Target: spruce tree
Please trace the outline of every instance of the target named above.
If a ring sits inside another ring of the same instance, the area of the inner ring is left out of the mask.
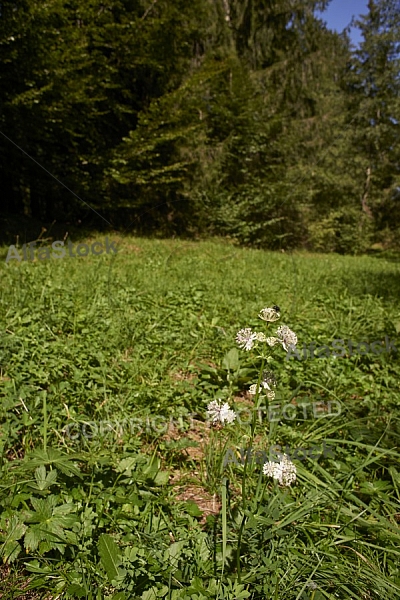
[[[363,39],[359,50],[354,53],[351,63],[348,78],[349,111],[353,116],[352,142],[354,155],[357,156],[358,182],[359,197],[364,217],[362,225],[369,223],[377,230],[382,230],[385,226],[393,234],[399,227],[400,208],[398,204],[400,173],[400,8],[397,0],[370,0],[368,4],[368,14],[355,22],[362,31]]]

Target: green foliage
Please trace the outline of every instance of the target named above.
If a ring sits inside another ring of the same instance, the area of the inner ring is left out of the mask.
[[[359,227],[361,217],[360,210],[345,208],[331,212],[328,216],[315,223],[310,226],[310,247],[319,251],[332,252],[337,252],[341,254],[360,254],[366,251],[371,245],[371,228],[370,223],[366,222],[364,228]]]
[[[192,228],[200,229],[198,219],[204,221],[205,216],[192,188],[205,170],[205,165],[201,165],[201,156],[206,150],[206,123],[202,118],[207,106],[201,96],[206,86],[212,85],[213,80],[226,71],[229,65],[215,63],[211,61],[195,72],[177,89],[152,102],[147,111],[140,115],[137,126],[115,151],[112,161],[112,167],[108,172],[111,188],[116,190],[121,198],[120,206],[140,208],[142,210],[153,206],[158,210],[145,211],[145,221],[149,211],[155,220],[155,227],[161,231],[170,224],[180,233]],[[135,226],[140,228],[140,219],[135,221]],[[115,181],[120,185],[115,188]],[[133,204],[132,198],[137,198]]]
[[[234,0],[196,0],[192,2],[159,0],[120,0],[110,5],[99,0],[66,2],[55,0],[43,3],[27,0],[2,5],[0,20],[1,73],[0,128],[7,137],[0,146],[0,168],[4,189],[4,211],[49,221],[92,217],[98,227],[108,223],[133,231],[192,236],[209,233],[228,236],[241,244],[274,249],[323,249],[320,230],[328,227],[327,247],[339,252],[360,252],[375,243],[396,247],[398,235],[399,125],[399,14],[395,0],[371,0],[368,14],[359,21],[364,40],[359,49],[351,49],[348,37],[328,30],[315,11],[327,8],[326,0],[281,0],[277,2]],[[48,173],[67,185],[66,189]]]
[[[110,581],[116,579],[119,573],[118,566],[120,563],[120,554],[119,549],[117,545],[111,536],[106,534],[102,534],[99,538],[98,546],[98,550],[102,565],[104,568]]]
[[[296,463],[299,481],[288,491],[281,490],[259,475],[260,465],[249,463],[246,485],[247,508],[243,509],[241,491],[243,465],[230,463],[223,467],[224,452],[231,447],[238,457],[250,433],[246,420],[222,430],[203,433],[207,403],[220,397],[238,410],[249,405],[246,393],[260,366],[260,359],[235,349],[235,333],[245,325],[259,330],[258,309],[271,303],[280,306],[285,323],[297,333],[300,349],[304,343],[330,344],[332,340],[397,340],[400,327],[397,299],[400,293],[397,257],[361,257],[279,253],[234,247],[223,240],[192,242],[125,238],[114,261],[109,255],[76,260],[2,264],[1,330],[6,349],[2,357],[0,419],[1,482],[0,487],[0,555],[5,566],[0,595],[19,597],[28,591],[66,600],[74,598],[108,599],[153,598],[282,598],[343,597],[398,598],[400,583],[398,562],[400,485],[399,460],[398,353],[286,361],[282,352],[268,367],[279,375],[279,401],[300,403],[303,398],[340,401],[341,414],[328,419],[301,418],[300,410],[293,421],[282,420],[267,440],[266,429],[276,425],[257,415],[255,439],[262,450],[270,443],[306,448],[327,441],[336,455]],[[71,437],[65,434],[66,424],[113,422],[112,429]],[[156,415],[174,418],[175,429],[169,433],[145,426]],[[238,578],[235,552],[244,515],[246,521],[241,536],[241,582]],[[43,391],[47,402],[47,450],[43,450]],[[139,432],[125,424],[137,416],[143,426]]]
[[[358,160],[363,166],[362,181],[362,209],[382,230],[383,222],[393,230],[398,226],[398,209],[394,200],[398,195],[400,168],[399,144],[400,140],[400,56],[398,44],[400,33],[400,14],[396,0],[370,0],[369,5],[369,12],[357,22],[364,39],[360,47],[352,57],[347,78],[347,99],[352,120],[352,144]]]

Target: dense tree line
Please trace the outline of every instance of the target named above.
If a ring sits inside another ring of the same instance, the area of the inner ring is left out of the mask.
[[[395,245],[400,231],[400,9],[398,0],[369,0],[369,13],[359,21],[364,41],[355,52],[347,35],[332,33],[315,13],[329,5],[327,0],[57,0],[0,0],[0,135],[1,211],[48,220],[73,218],[88,212],[88,204],[118,227],[133,222],[131,230],[183,234],[210,233],[228,235],[244,243],[273,248],[301,246],[343,252],[363,250],[374,242]],[[83,199],[85,205],[33,161],[27,154]]]

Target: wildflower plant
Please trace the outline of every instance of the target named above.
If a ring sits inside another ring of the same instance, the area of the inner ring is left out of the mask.
[[[207,406],[207,416],[209,421],[211,421],[212,427],[210,438],[209,453],[209,460],[210,464],[213,464],[217,472],[221,472],[223,462],[221,457],[225,455],[226,449],[229,442],[229,435],[221,436],[221,430],[234,422],[236,418],[236,414],[230,407],[228,403],[218,399],[210,402]],[[214,468],[210,468],[208,474],[209,478],[211,474],[212,487],[218,486],[218,479],[213,477]],[[217,451],[212,450],[217,446]],[[214,429],[218,430],[215,432],[212,430]]]
[[[258,382],[251,385],[249,389],[249,394],[254,397],[255,409],[251,426],[250,443],[250,451],[253,442],[256,420],[256,414],[262,400],[268,401],[275,399],[275,388],[277,384],[277,380],[273,372],[263,368],[271,359],[271,349],[278,345],[286,351],[295,348],[298,341],[296,334],[285,324],[276,329],[275,336],[268,336],[263,332],[256,332],[248,327],[241,329],[236,336],[236,341],[239,347],[247,352],[260,349],[260,355],[262,359],[262,364],[259,375]],[[227,423],[231,424],[235,419],[235,413],[230,408],[228,403],[221,404],[221,400],[214,400],[208,404],[208,414],[214,424],[223,425]],[[282,459],[279,468],[284,471],[290,467],[289,472],[294,475],[287,478],[274,476],[275,471],[271,471],[271,475],[283,485],[288,485],[296,479],[296,469],[287,464],[291,462],[287,457]],[[280,319],[280,310],[278,306],[262,308],[258,317],[267,323],[273,323]],[[245,498],[245,479],[247,463],[246,460],[243,481],[243,501]],[[265,473],[270,475],[270,469],[266,468]]]
[[[253,444],[256,425],[256,416],[262,401],[266,402],[266,409],[268,410],[269,401],[275,399],[275,389],[277,385],[277,379],[274,373],[265,366],[272,360],[272,355],[276,347],[281,347],[286,351],[295,348],[298,340],[296,335],[286,324],[276,328],[275,335],[269,335],[265,332],[257,332],[248,327],[241,329],[236,336],[236,342],[241,350],[248,352],[257,350],[261,363],[257,382],[250,385],[249,394],[253,397],[254,407],[242,480],[242,517],[238,535],[238,540],[236,550],[236,564],[239,582],[240,584],[240,560],[241,540],[247,518],[250,514],[247,510],[247,501],[246,484],[248,464]],[[296,481],[297,468],[287,455],[283,454],[278,462],[270,461],[264,464],[261,475],[273,478],[280,486],[287,487]],[[208,406],[208,413],[214,423],[220,427],[234,422],[236,416],[227,403],[221,404],[221,401],[213,401]],[[280,319],[280,310],[278,306],[263,308],[259,314],[259,318],[269,325],[274,323]],[[256,496],[258,496],[259,481]],[[267,484],[265,481],[264,489]]]
[[[247,351],[254,349],[258,349],[260,345],[265,345],[269,348],[273,348],[277,345],[281,345],[286,352],[295,347],[298,341],[296,334],[287,325],[281,325],[276,331],[276,336],[270,337],[266,336],[264,332],[253,332],[250,328],[246,328],[239,331],[236,337],[236,340],[240,348]],[[250,395],[254,396],[255,408],[251,429],[250,442],[250,451],[253,440],[255,428],[255,418],[256,412],[260,407],[261,400],[269,401],[275,399],[275,393],[274,389],[278,382],[273,372],[264,369],[265,362],[270,362],[271,355],[261,348],[262,367],[261,367],[257,384],[251,384],[249,391]],[[278,466],[274,463],[267,463],[264,467],[264,473],[273,477],[279,481],[280,485],[289,485],[296,480],[296,468],[290,460],[284,455]],[[275,323],[280,317],[280,309],[278,306],[263,308],[259,314],[259,318],[268,323]],[[243,500],[245,497],[245,480],[247,461],[245,462],[245,471],[243,479]],[[270,464],[275,465],[273,469],[270,468]],[[287,477],[284,475],[288,473]]]
[[[295,466],[289,459],[286,454],[284,454],[281,461],[278,463],[271,461],[265,463],[263,469],[263,473],[272,477],[278,480],[280,485],[289,486],[296,480],[296,475],[297,471]]]
[[[228,403],[221,404],[221,400],[214,400],[208,404],[207,411],[208,415],[211,419],[214,424],[219,423],[223,424],[226,422],[231,423],[235,420],[236,416],[235,411],[231,410]]]

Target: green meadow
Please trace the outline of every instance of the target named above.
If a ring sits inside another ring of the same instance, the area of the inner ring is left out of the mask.
[[[58,259],[5,262],[7,247],[1,249],[0,442],[1,457],[0,508],[1,599],[169,600],[242,599],[261,600],[400,599],[400,400],[400,284],[398,256],[387,254],[358,257],[297,252],[276,252],[241,248],[226,240],[190,241],[124,237],[110,233],[108,238],[119,241],[117,254]],[[329,345],[336,339],[371,342],[391,339],[399,351],[286,361],[283,348],[274,348],[268,366],[277,378],[275,403],[292,404],[291,418],[270,421],[266,412],[255,411],[248,387],[256,382],[262,361],[256,352],[239,350],[234,338],[245,326],[272,335],[282,323],[297,333],[299,349],[305,344]],[[246,409],[255,416],[254,449],[263,451],[274,444],[294,448],[326,445],[333,453],[296,461],[297,479],[289,488],[264,475],[256,460],[242,464],[240,451],[250,442],[250,425],[243,420],[219,427],[207,423],[207,404],[219,398],[236,410]],[[301,402],[339,403],[339,414],[318,416],[300,409]],[[279,305],[281,320],[268,324],[257,317],[260,309]],[[237,461],[223,461],[229,449]]]

